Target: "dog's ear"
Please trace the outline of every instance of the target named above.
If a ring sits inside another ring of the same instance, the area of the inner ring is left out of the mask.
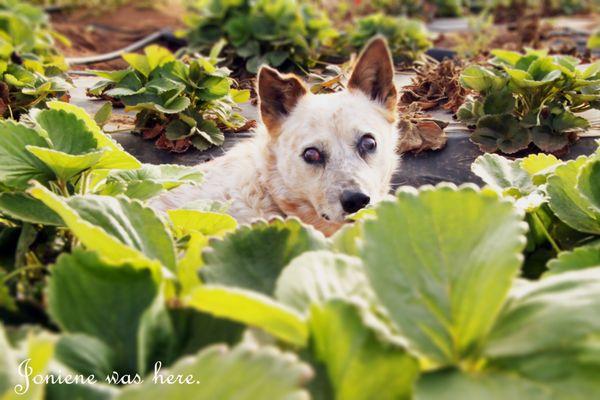
[[[393,82],[394,76],[394,68],[391,55],[385,39],[381,37],[376,37],[367,44],[360,55],[357,61],[348,84],[349,90],[359,90],[366,94],[369,98],[382,104],[390,111],[395,113],[397,98],[397,92]]]
[[[303,83],[294,75],[287,75],[283,76],[273,69],[266,66],[262,66],[258,74],[258,89],[259,107],[262,120],[271,135],[277,135],[285,118],[292,110],[296,105],[300,98],[306,94],[307,90]]]

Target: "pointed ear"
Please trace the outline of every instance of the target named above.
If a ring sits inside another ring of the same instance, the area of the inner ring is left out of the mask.
[[[370,98],[382,104],[390,111],[395,113],[397,98],[397,92],[393,82],[394,76],[394,68],[391,55],[385,39],[381,37],[376,37],[366,45],[359,57],[348,84],[349,90],[360,90]]]
[[[263,65],[258,74],[258,89],[259,107],[262,120],[271,135],[277,135],[282,125],[283,121],[296,105],[300,98],[306,94],[307,90],[302,82],[295,76],[291,74],[283,76],[273,69]]]

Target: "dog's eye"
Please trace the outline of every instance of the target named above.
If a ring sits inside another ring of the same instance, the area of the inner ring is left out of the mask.
[[[366,134],[361,137],[361,138],[358,143],[358,149],[361,154],[365,154],[373,152],[376,148],[377,147],[377,143],[374,137],[370,134]]]
[[[303,157],[304,161],[310,164],[316,164],[321,163],[325,160],[321,152],[317,149],[313,147],[304,150],[302,157]]]

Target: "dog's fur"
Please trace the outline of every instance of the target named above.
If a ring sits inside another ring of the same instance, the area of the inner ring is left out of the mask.
[[[186,203],[198,199],[231,201],[229,213],[243,223],[259,218],[271,218],[275,216],[295,216],[329,235],[336,231],[347,217],[339,200],[343,191],[357,191],[368,195],[374,204],[388,194],[391,178],[397,164],[396,91],[393,82],[393,66],[386,42],[381,38],[376,38],[367,45],[359,58],[349,81],[347,90],[331,94],[313,95],[295,75],[281,75],[271,68],[263,67],[258,74],[258,94],[263,125],[257,129],[254,138],[236,145],[225,155],[200,166],[205,171],[205,182],[200,186],[182,186],[152,201],[151,205],[161,210],[180,207]],[[366,133],[372,134],[377,143],[376,151],[362,156],[357,149],[357,142]],[[313,146],[326,154],[326,162],[321,165],[309,164],[302,157],[304,150]]]

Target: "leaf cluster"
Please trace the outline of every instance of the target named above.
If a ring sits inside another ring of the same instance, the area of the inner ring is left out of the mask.
[[[262,63],[281,69],[304,70],[315,65],[315,61],[319,58],[320,47],[329,45],[338,35],[325,13],[308,4],[294,0],[196,0],[186,18],[188,29],[186,36],[190,47],[195,50],[205,51],[218,41],[224,39],[227,44],[225,49],[226,57],[230,63],[243,64],[246,71],[254,75]]]
[[[224,141],[224,131],[238,129],[247,122],[237,111],[237,104],[249,100],[249,91],[232,88],[234,83],[227,68],[217,66],[222,43],[216,45],[208,56],[185,57],[179,60],[168,49],[155,45],[146,47],[143,54],[124,54],[123,59],[130,65],[127,69],[115,71],[96,71],[95,74],[103,79],[88,90],[88,95],[109,99],[125,106],[127,110],[137,111],[136,129],[142,132],[145,138],[153,139],[158,138],[159,142],[167,142],[175,145],[169,148],[184,151],[192,146],[200,150],[222,145]]]
[[[589,109],[600,107],[600,62],[596,62],[585,69],[579,68],[580,60],[570,56],[549,56],[545,50],[528,50],[525,54],[502,50],[493,50],[494,58],[490,60],[491,67],[476,65],[469,66],[462,72],[460,80],[463,86],[478,93],[476,97],[467,100],[458,111],[457,116],[459,120],[476,127],[470,139],[481,147],[483,151],[491,152],[498,151],[511,154],[527,148],[532,143],[544,152],[554,152],[566,147],[575,132],[590,127],[590,121],[576,114]]]
[[[47,98],[58,98],[66,96],[70,86],[68,79],[64,72],[68,69],[64,59],[56,50],[55,39],[67,42],[67,40],[50,29],[47,17],[41,9],[17,0],[5,0],[0,3],[0,117],[7,117],[18,118],[22,113],[39,104],[43,105]]]

